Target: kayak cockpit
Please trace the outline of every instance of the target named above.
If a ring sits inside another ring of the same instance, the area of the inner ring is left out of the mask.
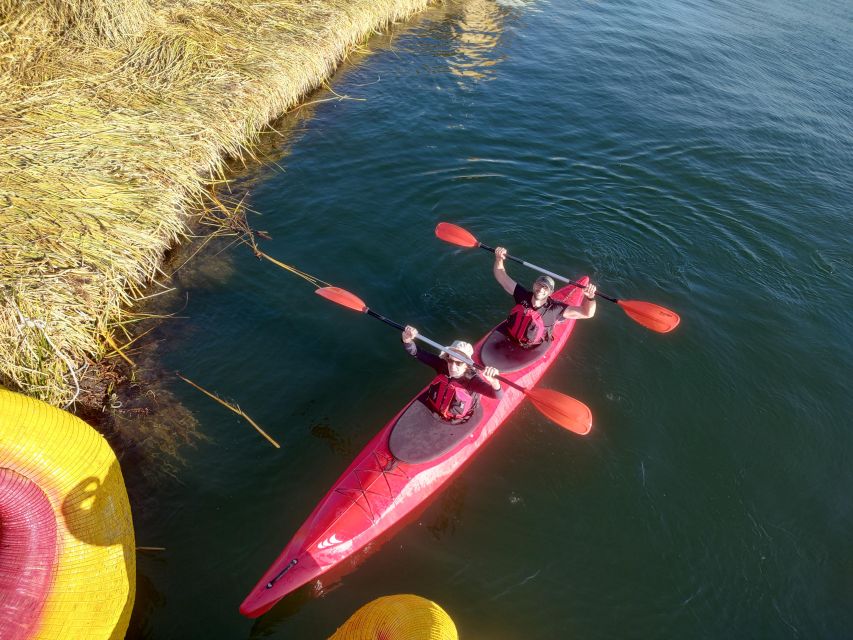
[[[423,393],[414,400],[398,419],[389,437],[389,450],[396,459],[411,464],[423,463],[437,458],[449,452],[473,432],[483,419],[484,412],[481,399],[470,418],[463,423],[453,424],[443,420],[425,404],[426,394]]]
[[[534,347],[526,348],[521,346],[506,334],[505,323],[500,325],[490,333],[482,345],[480,352],[480,358],[484,365],[497,368],[500,372],[505,373],[518,371],[527,367],[538,361],[547,354],[552,343],[549,339]]]

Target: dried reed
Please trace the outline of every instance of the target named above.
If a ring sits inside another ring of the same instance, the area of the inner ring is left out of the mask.
[[[164,252],[187,234],[190,210],[205,206],[208,186],[223,179],[226,158],[245,158],[264,124],[286,111],[330,75],[349,50],[375,30],[426,7],[427,0],[0,0],[0,382],[63,407],[75,400],[88,361],[97,361],[109,351],[120,352],[115,336],[145,284],[157,277]]]
[[[223,400],[215,394],[203,388],[199,385],[179,374],[176,374],[178,378],[189,384],[209,397],[238,415],[242,417],[251,424],[254,429],[276,448],[280,448],[280,444],[270,436],[249,416],[238,406],[227,402]]]

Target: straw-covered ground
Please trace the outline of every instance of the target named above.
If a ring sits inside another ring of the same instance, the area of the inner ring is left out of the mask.
[[[210,186],[222,177],[225,159],[246,155],[264,125],[287,110],[330,75],[349,50],[375,30],[424,8],[430,0],[0,0],[0,293],[0,382],[62,407],[73,401],[97,362],[127,339],[122,329],[142,288],[156,276],[165,251],[187,233],[190,212],[207,203]]]

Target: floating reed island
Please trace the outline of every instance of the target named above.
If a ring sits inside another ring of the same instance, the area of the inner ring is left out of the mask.
[[[157,277],[165,251],[188,235],[192,212],[209,204],[210,187],[222,179],[227,158],[241,158],[250,151],[264,125],[290,109],[328,77],[350,50],[374,31],[425,8],[430,0],[0,0],[0,297],[0,382],[60,407],[74,403],[97,363],[125,340],[121,330],[144,287]]]

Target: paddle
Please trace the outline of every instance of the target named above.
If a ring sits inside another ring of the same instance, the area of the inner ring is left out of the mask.
[[[534,406],[544,415],[560,426],[580,435],[586,435],[591,430],[592,422],[591,411],[585,404],[571,397],[549,389],[525,388],[501,376],[496,376],[500,381],[524,393]],[[346,290],[336,287],[320,287],[315,292],[320,296],[345,307],[378,319],[402,332],[405,327],[369,309],[361,299]],[[460,353],[454,352],[454,357],[482,371],[485,367],[464,356]],[[415,337],[442,352],[447,348],[419,334]]]
[[[661,306],[649,302],[633,300],[622,300],[613,298],[596,291],[596,295],[604,299],[617,304],[633,320],[651,330],[662,333],[666,333],[675,329],[680,321],[680,317],[672,311]],[[494,253],[495,249],[479,242],[470,232],[455,224],[444,222],[440,222],[435,229],[435,233],[438,238],[452,244],[463,247],[470,248],[478,247]],[[506,258],[547,275],[555,279],[577,287],[584,287],[581,284],[542,268],[507,254]]]

